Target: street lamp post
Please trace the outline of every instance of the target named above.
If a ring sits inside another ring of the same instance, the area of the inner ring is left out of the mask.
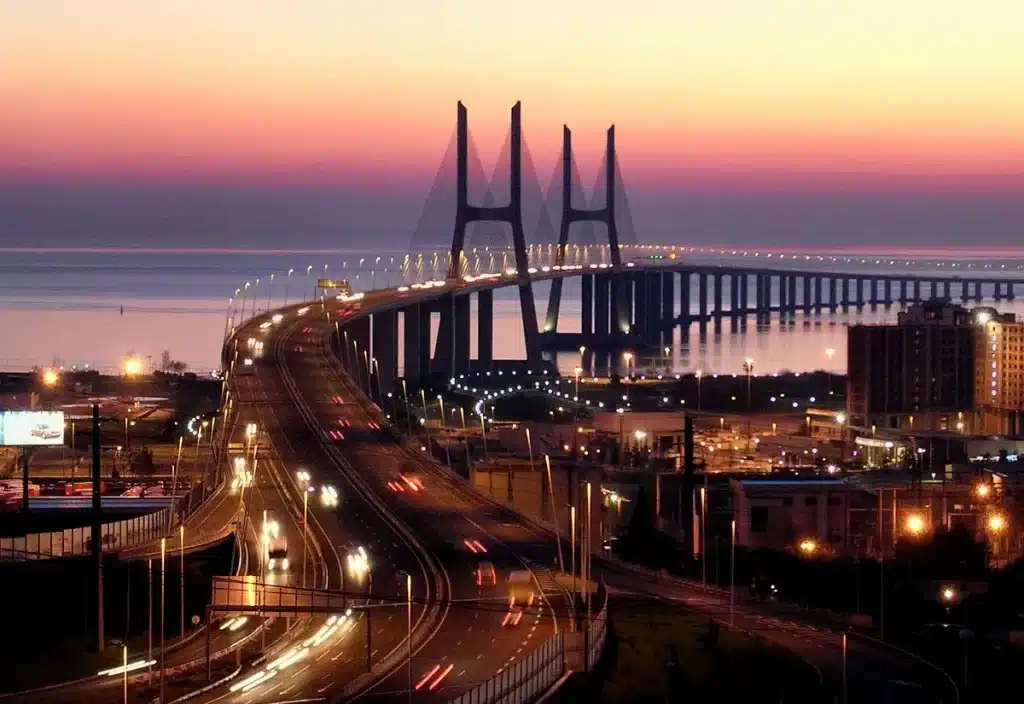
[[[550,499],[552,506],[553,520],[556,536],[556,543],[558,550],[557,555],[558,559],[559,571],[564,573],[564,563],[560,539],[558,522],[557,509],[554,498],[552,475],[549,455],[545,455],[545,462],[550,495]]]
[[[735,554],[736,532],[736,521],[734,517],[731,522],[731,535],[730,558],[730,628],[734,628],[735,596]]]
[[[180,566],[180,637],[184,639],[185,631],[185,562],[184,539],[184,524],[179,524],[179,544]]]
[[[751,428],[751,416],[752,408],[751,397],[751,379],[755,361],[751,358],[745,358],[743,367],[746,374],[747,388],[747,452],[749,455],[752,435]]]
[[[290,280],[291,275],[295,272],[293,268],[289,268],[286,277],[284,304],[285,308],[288,303],[288,296]]]
[[[407,419],[408,436],[410,441],[412,440],[411,408],[407,390],[407,383],[405,377],[402,380],[403,393],[405,401],[405,412]]]
[[[165,626],[166,578],[166,537],[161,537],[161,577],[160,626],[160,701],[166,701],[165,693],[166,689],[165,662]]]
[[[406,573],[407,609],[407,630],[408,652],[407,660],[408,690],[408,700],[411,704],[413,697],[413,685],[412,664],[413,654],[412,631],[412,577],[410,573]]]
[[[697,394],[697,404],[696,406],[698,414],[701,409],[701,381],[704,374],[703,370],[697,369],[694,375],[696,380]]]
[[[307,487],[303,492],[303,549],[302,572],[302,585],[304,590],[307,585],[306,575],[307,573],[306,567],[307,563],[308,541],[308,499],[309,493],[312,487]]]
[[[442,432],[441,436],[444,441],[444,445],[446,454],[446,460],[449,471],[452,469],[449,445],[447,441],[446,432],[446,422],[443,401],[443,396],[439,394],[438,398],[440,406],[440,412],[441,428]]]

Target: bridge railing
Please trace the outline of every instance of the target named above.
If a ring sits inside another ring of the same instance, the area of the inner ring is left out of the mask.
[[[563,632],[559,631],[523,658],[475,688],[453,700],[450,704],[491,704],[498,702],[505,704],[526,704],[535,700],[552,687],[565,672],[565,649]]]

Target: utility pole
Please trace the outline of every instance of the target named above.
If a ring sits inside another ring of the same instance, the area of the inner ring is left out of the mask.
[[[97,651],[101,653],[104,649],[104,595],[102,539],[101,502],[101,469],[100,436],[99,405],[95,403],[92,407],[92,524],[91,529],[92,551],[97,577],[97,620],[96,624],[97,642]]]

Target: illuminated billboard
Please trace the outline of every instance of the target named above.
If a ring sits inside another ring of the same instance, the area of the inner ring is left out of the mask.
[[[40,446],[64,444],[64,413],[60,411],[1,411],[0,416],[0,446]]]

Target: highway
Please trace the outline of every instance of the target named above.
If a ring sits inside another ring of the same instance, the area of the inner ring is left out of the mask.
[[[306,628],[285,638],[267,654],[268,662],[290,653],[302,653],[298,660],[278,669],[262,683],[259,675],[270,669],[265,663],[245,672],[234,682],[253,682],[253,687],[217,689],[196,701],[274,701],[284,698],[332,699],[358,696],[382,700],[407,695],[410,676],[418,701],[444,701],[496,673],[555,631],[554,607],[546,601],[535,602],[515,628],[502,627],[509,610],[505,593],[497,585],[478,588],[475,568],[483,549],[499,575],[524,567],[523,555],[509,543],[523,537],[504,525],[507,516],[487,513],[464,489],[398,444],[384,429],[380,416],[349,384],[328,349],[328,336],[334,325],[311,317],[293,320],[260,334],[265,350],[249,374],[233,374],[232,399],[239,416],[238,428],[255,423],[260,433],[255,491],[248,510],[254,516],[267,507],[285,528],[292,557],[291,584],[297,584],[301,558],[301,493],[295,478],[299,470],[309,473],[310,535],[320,547],[314,561],[323,566],[323,585],[350,593],[355,611],[322,642],[306,646],[332,615],[315,615]],[[393,492],[387,486],[409,460],[421,462],[421,491]],[[411,672],[407,665],[406,573],[412,577],[413,662]],[[369,557],[370,571],[365,576],[345,570],[345,561],[361,547]],[[323,506],[319,499],[325,484],[338,490],[338,506]],[[365,674],[368,624],[373,675]],[[339,442],[327,432],[328,427],[345,436]],[[259,329],[251,323],[238,339]]]

